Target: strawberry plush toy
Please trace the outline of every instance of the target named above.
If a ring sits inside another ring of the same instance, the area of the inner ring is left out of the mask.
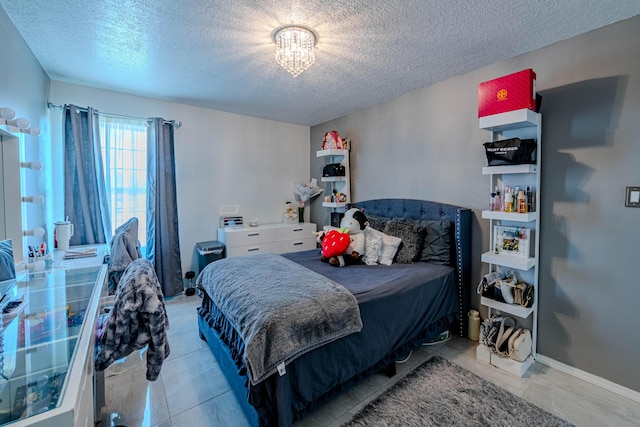
[[[321,261],[326,262],[333,266],[342,266],[360,263],[364,250],[364,235],[363,231],[367,224],[367,220],[362,210],[354,208],[347,211],[341,221],[341,228],[328,231],[321,242],[322,252]]]
[[[322,260],[328,262],[332,257],[336,257],[344,254],[348,247],[350,242],[350,238],[347,230],[341,229],[332,229],[326,233],[322,241]]]

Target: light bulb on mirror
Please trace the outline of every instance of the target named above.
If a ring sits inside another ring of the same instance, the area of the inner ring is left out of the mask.
[[[22,235],[27,236],[40,237],[44,236],[45,232],[44,228],[40,227],[35,227],[35,228],[28,230],[24,230]]]
[[[1,119],[10,120],[14,119],[16,115],[15,111],[12,109],[7,107],[4,107],[0,108],[0,117]]]
[[[8,119],[10,120],[5,119],[4,121],[6,125],[20,129],[27,129],[30,127],[30,123],[27,119],[23,118],[19,118],[15,119]]]
[[[40,136],[41,132],[40,128],[35,126],[31,126],[28,130],[22,129],[20,130],[23,131],[25,133],[27,133],[34,136]]]
[[[44,197],[41,195],[35,195],[31,196],[23,196],[22,198],[22,202],[32,203],[37,204],[41,203],[44,201]]]
[[[38,161],[33,161],[29,162],[21,162],[20,165],[21,167],[34,170],[40,170],[44,167],[43,166],[42,162]]]

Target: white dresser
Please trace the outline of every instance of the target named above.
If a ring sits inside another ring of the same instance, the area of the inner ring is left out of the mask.
[[[316,236],[312,233],[316,232],[316,224],[312,223],[286,224],[276,223],[274,224],[266,224],[255,227],[232,227],[218,228],[218,240],[225,244],[226,257],[231,257],[261,253],[283,253],[303,251],[317,248]]]

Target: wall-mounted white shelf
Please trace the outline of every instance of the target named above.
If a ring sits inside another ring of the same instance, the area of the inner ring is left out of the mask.
[[[481,262],[498,265],[510,268],[514,268],[520,270],[528,270],[532,268],[536,265],[536,259],[532,257],[527,258],[510,255],[496,254],[492,251],[482,253]]]
[[[324,192],[325,196],[332,196],[337,192],[345,196],[345,202],[329,202],[323,201],[322,206],[331,209],[331,216],[338,215],[345,211],[347,204],[351,202],[350,181],[350,153],[348,149],[326,149],[324,150],[318,150],[315,155],[319,158],[324,158],[325,164],[335,163],[339,163],[344,166],[345,172],[344,176],[326,176],[321,177],[320,181],[326,184]]]
[[[482,219],[490,219],[507,221],[522,222],[528,222],[535,221],[537,217],[537,212],[518,213],[510,212],[497,211],[484,210],[482,213]]]
[[[327,202],[323,202],[322,205],[323,207],[332,208],[342,208],[346,207],[347,203],[343,202],[339,203]]]
[[[525,188],[532,188],[536,191],[530,212],[524,213],[482,210],[482,218],[489,220],[490,239],[489,250],[481,255],[481,261],[489,265],[489,271],[505,273],[510,269],[516,270],[517,277],[534,287],[533,306],[528,308],[502,302],[481,296],[481,304],[488,308],[488,315],[491,316],[493,312],[513,316],[520,327],[531,328],[532,341],[532,354],[522,363],[507,357],[501,357],[490,352],[486,346],[478,345],[476,353],[479,359],[521,377],[535,361],[537,344],[537,328],[538,270],[540,224],[539,205],[541,150],[541,130],[542,116],[529,109],[523,109],[480,118],[479,122],[480,128],[491,131],[491,142],[509,138],[534,139],[537,145],[535,164],[488,166],[482,167],[482,174],[490,177],[489,193],[494,193],[496,188],[505,186]],[[497,226],[513,226],[509,223],[521,223],[523,227],[529,229],[534,237],[531,248],[531,256],[523,257],[501,253],[495,253],[495,231]]]
[[[515,165],[493,166],[486,166],[482,168],[482,175],[508,174],[520,174],[537,173],[538,168],[537,165],[531,164],[525,164],[523,165]]]
[[[541,125],[541,115],[529,109],[521,109],[479,118],[479,128],[493,132],[500,132],[515,129],[519,129],[527,127],[535,127]]]
[[[505,303],[489,298],[485,297],[481,297],[481,304],[492,308],[500,311],[501,312],[506,313],[522,318],[526,318],[530,316],[533,312],[533,307],[524,307],[517,305]]]
[[[321,182],[345,182],[349,179],[347,177],[343,176],[330,176],[328,177],[321,177]]]
[[[323,150],[319,150],[316,152],[316,156],[318,157],[337,156],[341,156],[348,155],[349,150],[345,149],[327,149]]]

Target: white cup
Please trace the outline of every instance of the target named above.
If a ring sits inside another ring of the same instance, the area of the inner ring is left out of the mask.
[[[58,249],[65,250],[69,249],[69,242],[74,233],[74,228],[73,224],[68,221],[56,221],[55,224],[55,228],[57,247]]]

